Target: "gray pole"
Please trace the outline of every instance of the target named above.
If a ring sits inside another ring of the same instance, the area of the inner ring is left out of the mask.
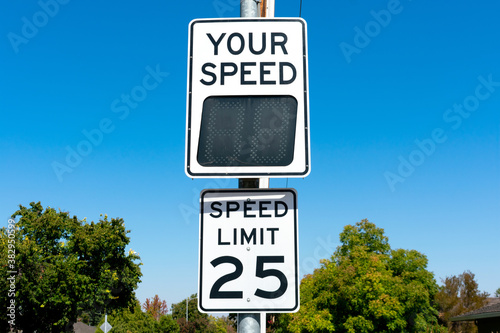
[[[260,333],[260,313],[237,313],[237,333]],[[260,0],[240,0],[240,17],[260,17]],[[249,188],[249,187],[258,188],[259,180],[257,179],[239,179],[239,187],[242,188],[242,187]]]
[[[240,0],[240,17],[260,17],[260,9],[259,11],[260,5],[261,0]]]
[[[266,331],[266,320],[265,313],[238,313],[237,320],[238,333],[260,333]],[[260,6],[261,0],[240,0],[240,17],[260,17]],[[239,179],[239,188],[269,188],[269,178],[255,179]],[[267,17],[274,17],[274,0],[268,0],[268,5],[267,3],[268,10],[265,10]]]

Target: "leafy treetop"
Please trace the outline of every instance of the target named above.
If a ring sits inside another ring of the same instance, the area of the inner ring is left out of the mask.
[[[130,240],[122,218],[108,220],[107,216],[97,222],[86,223],[85,219],[81,220],[75,216],[70,217],[69,213],[56,210],[50,207],[44,209],[40,202],[36,203],[32,202],[29,207],[21,206],[11,217],[17,220],[14,238],[9,238],[6,228],[0,229],[0,250],[5,254],[9,243],[15,245],[15,269],[10,269],[4,257],[0,258],[0,274],[7,277],[7,270],[14,271],[16,291],[15,303],[18,310],[13,328],[25,331],[61,332],[73,329],[72,325],[78,317],[87,318],[90,324],[95,324],[105,312],[115,309],[134,306],[136,289],[142,275],[140,269],[139,256],[134,252],[125,253],[125,249]],[[8,283],[1,283],[0,304],[8,304]]]
[[[447,277],[443,280],[443,284],[436,295],[436,300],[439,305],[439,309],[442,314],[440,320],[449,328],[449,332],[477,332],[477,326],[472,322],[451,322],[450,318],[481,308],[487,304],[486,300],[489,295],[488,293],[479,291],[477,282],[475,280],[475,275],[469,271],[465,271],[457,276],[451,276]]]
[[[143,305],[143,309],[150,314],[158,321],[159,321],[162,315],[166,315],[168,312],[168,307],[166,301],[160,299],[158,295],[155,295],[151,301],[148,297],[146,300]]]
[[[391,249],[383,230],[367,220],[363,220],[353,225],[348,225],[340,235],[341,244],[329,260],[323,260],[321,267],[303,279],[301,285],[301,307],[299,313],[282,316],[279,321],[284,325],[276,331],[289,332],[347,332],[351,333],[388,332],[444,332],[444,328],[438,325],[438,312],[434,303],[434,296],[437,291],[437,285],[431,272],[427,271],[427,258],[416,250]]]

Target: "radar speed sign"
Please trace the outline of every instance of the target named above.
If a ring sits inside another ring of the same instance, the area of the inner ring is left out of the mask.
[[[193,20],[190,25],[186,145],[186,174],[190,177],[226,177],[249,178],[258,176],[287,177],[305,177],[310,170],[306,35],[306,23],[301,19],[240,19]]]

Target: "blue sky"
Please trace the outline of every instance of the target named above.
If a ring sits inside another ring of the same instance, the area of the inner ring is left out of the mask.
[[[339,245],[338,236],[344,226],[367,218],[385,231],[393,248],[415,249],[425,254],[437,280],[469,270],[475,274],[481,290],[493,293],[500,285],[500,251],[497,243],[500,230],[500,71],[498,37],[500,4],[493,2],[454,1],[452,5],[428,0],[314,1],[303,0],[302,15],[308,25],[308,35],[311,141],[311,174],[304,179],[271,179],[270,187],[294,187],[298,193],[301,274],[309,273]],[[236,179],[189,179],[184,172],[188,23],[195,18],[239,17],[239,0],[182,1],[109,1],[102,3],[71,0],[9,1],[0,15],[0,70],[0,185],[0,217],[4,226],[19,204],[26,205],[35,200],[96,222],[101,214],[123,218],[131,236],[131,248],[141,254],[144,275],[136,295],[142,301],[157,294],[172,305],[197,291],[199,191],[208,188],[237,188]],[[276,17],[298,17],[300,1],[276,1]],[[145,76],[154,77],[139,100],[127,103],[123,98],[144,85]],[[86,155],[68,160],[69,151],[81,149]],[[55,165],[65,165],[64,171],[55,171]],[[93,143],[86,137],[94,132]]]

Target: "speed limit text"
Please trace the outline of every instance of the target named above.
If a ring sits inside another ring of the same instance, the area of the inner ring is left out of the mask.
[[[288,205],[283,201],[262,200],[260,201],[247,199],[240,201],[225,201],[223,202],[215,201],[210,204],[210,210],[209,215],[215,219],[243,218],[244,219],[275,218],[282,218],[286,216],[288,212]],[[242,245],[251,244],[255,245],[260,244],[274,245],[279,231],[279,227],[244,228],[218,228],[217,245]]]

